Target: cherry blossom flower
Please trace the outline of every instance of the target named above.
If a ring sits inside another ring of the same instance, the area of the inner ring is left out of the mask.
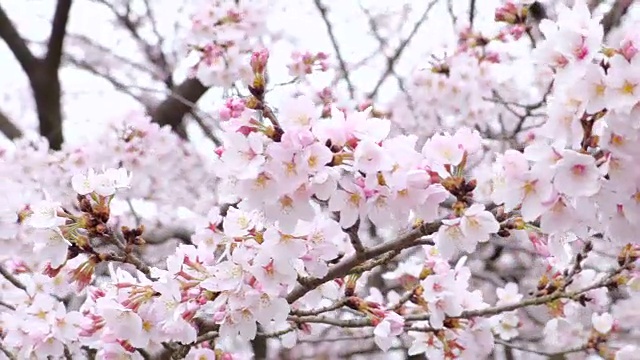
[[[595,194],[600,188],[600,182],[601,174],[596,166],[595,161],[590,155],[582,154],[572,151],[565,151],[562,155],[562,159],[557,163],[556,172],[553,182],[554,186],[558,191],[571,196],[590,196]]]
[[[593,313],[592,316],[592,323],[595,330],[602,334],[606,334],[610,332],[612,328],[613,324],[613,318],[610,313],[605,313],[601,314]]]
[[[404,323],[404,318],[392,311],[386,313],[382,321],[375,327],[374,332],[376,345],[386,352],[392,346],[394,338],[403,333]]]
[[[30,226],[40,229],[44,229],[53,228],[64,223],[64,219],[58,216],[57,214],[60,204],[46,200],[42,200],[29,206],[30,212],[28,219]]]

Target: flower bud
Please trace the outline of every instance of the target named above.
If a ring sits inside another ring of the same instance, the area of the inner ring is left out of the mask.
[[[522,7],[518,6],[511,2],[509,2],[496,10],[494,18],[496,22],[504,22],[511,25],[522,24],[525,22],[528,11],[527,7]]]
[[[269,56],[269,53],[267,49],[263,49],[258,51],[253,52],[250,62],[252,70],[256,74],[263,74],[266,67]]]

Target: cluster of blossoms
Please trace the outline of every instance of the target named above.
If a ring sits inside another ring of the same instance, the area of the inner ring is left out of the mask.
[[[239,79],[250,80],[251,74],[247,66],[247,58],[259,43],[262,35],[266,33],[266,23],[264,14],[267,10],[268,4],[261,0],[239,1],[217,0],[208,1],[193,14],[191,31],[186,36],[189,52],[186,59],[186,65],[191,68],[191,75],[199,80],[206,86],[218,86],[229,87]]]
[[[284,229],[293,229],[299,220],[312,220],[316,212],[312,204],[314,199],[327,202],[330,210],[339,213],[340,223],[346,229],[360,221],[371,220],[377,227],[406,226],[411,214],[424,221],[432,221],[438,217],[438,205],[450,196],[440,179],[449,177],[464,168],[464,164],[481,150],[480,137],[476,131],[461,129],[453,135],[447,134],[437,135],[424,144],[420,152],[415,150],[417,136],[403,136],[388,138],[391,124],[389,120],[369,117],[369,111],[355,111],[348,113],[334,109],[330,118],[322,118],[311,99],[301,96],[290,100],[280,108],[277,126],[261,123],[255,110],[247,107],[243,113],[220,124],[226,131],[223,147],[217,151],[224,171],[219,173],[226,195],[237,195],[229,201],[240,202],[238,206],[262,210],[268,220],[275,221]]]
[[[325,52],[319,52],[315,54],[308,51],[303,53],[302,52],[294,51],[291,56],[291,64],[287,65],[290,75],[296,77],[303,77],[314,72],[314,67],[321,71],[326,71],[329,67],[329,63],[327,62],[328,56]]]
[[[3,239],[16,240],[35,256],[0,257],[0,358],[81,358],[87,353],[99,358],[145,359],[153,355],[192,359],[241,360],[259,356],[251,340],[268,338],[269,356],[291,358],[323,355],[338,358],[374,350],[402,356],[424,354],[430,359],[475,359],[487,357],[498,345],[547,355],[612,360],[633,360],[639,349],[627,339],[637,334],[634,308],[640,300],[639,245],[634,236],[640,216],[640,174],[634,164],[638,151],[640,86],[637,38],[631,37],[615,48],[602,46],[603,29],[581,0],[573,8],[561,7],[556,21],[545,20],[539,25],[546,37],[535,50],[537,62],[553,74],[544,126],[534,131],[523,147],[491,156],[479,130],[457,126],[455,131],[433,133],[424,142],[416,135],[392,135],[392,121],[379,116],[366,104],[356,109],[335,107],[330,89],[313,98],[303,95],[289,98],[275,111],[266,100],[268,50],[250,51],[262,20],[255,8],[230,2],[216,3],[195,18],[197,77],[211,84],[230,85],[245,67],[250,96],[227,99],[219,111],[222,145],[214,151],[210,174],[188,147],[145,119],[137,118],[112,144],[118,164],[103,159],[101,172],[98,157],[82,149],[51,154],[36,143],[32,152],[15,152],[5,175],[23,168],[26,180],[5,185],[9,191],[35,182],[45,190],[18,203],[17,223],[1,227]],[[486,130],[476,122],[510,104],[493,102],[498,85],[489,69],[499,61],[485,46],[491,41],[470,32],[461,35],[460,50],[424,78],[433,120],[471,119],[469,125]],[[202,215],[192,222],[195,232],[156,265],[146,263],[141,250],[149,245],[145,223],[136,216],[119,218],[114,210],[119,201],[135,196],[162,204],[165,197]],[[517,250],[509,262],[528,261],[527,274],[519,285],[500,276],[489,286],[477,286],[483,269],[502,266],[497,260],[509,245]],[[521,39],[528,7],[509,3],[499,10],[496,19],[508,25],[493,40]],[[302,55],[295,71],[307,73],[308,67],[327,58],[321,53]],[[38,176],[37,167],[57,165],[58,183],[48,183]],[[211,190],[209,177],[217,177],[219,199],[195,199]],[[347,336],[351,354],[331,342]],[[160,181],[176,181],[163,192]],[[527,340],[543,349],[517,345]],[[34,158],[19,165],[20,156]],[[174,188],[185,185],[184,195]],[[136,220],[135,227],[122,226]]]
[[[216,186],[212,180],[213,162],[196,150],[194,146],[182,140],[167,127],[162,128],[141,114],[133,113],[123,119],[114,122],[101,134],[99,142],[89,140],[75,144],[55,153],[50,152],[46,141],[22,139],[15,143],[15,148],[4,151],[0,156],[0,175],[5,179],[0,186],[6,206],[0,216],[0,231],[4,240],[14,236],[22,229],[15,221],[15,211],[20,211],[27,205],[43,199],[43,190],[52,199],[70,199],[60,205],[72,208],[74,193],[69,184],[69,174],[86,173],[88,168],[115,168],[122,167],[138,175],[140,179],[132,184],[123,195],[130,199],[140,199],[158,209],[145,220],[147,226],[157,227],[173,224],[178,217],[177,203],[195,212],[205,212],[217,201],[212,191]],[[117,205],[117,215],[130,219],[131,211],[122,198]]]
[[[67,351],[79,351],[86,324],[85,317],[79,311],[67,311],[66,299],[76,291],[81,292],[93,279],[95,268],[99,262],[115,258],[111,254],[99,253],[94,248],[95,238],[112,236],[106,223],[109,218],[109,204],[117,190],[129,188],[131,176],[126,170],[110,168],[101,173],[90,172],[73,176],[72,186],[79,196],[78,204],[83,214],[78,216],[64,209],[60,204],[47,199],[29,205],[19,213],[19,221],[27,224],[29,238],[33,240],[33,250],[43,262],[39,263],[14,262],[5,277],[19,290],[3,291],[1,300],[13,311],[3,313],[0,323],[3,330],[5,345],[17,350],[22,358],[29,358],[33,355],[60,357]],[[32,273],[37,269],[43,273]]]
[[[512,69],[517,66],[523,66],[522,62],[509,51],[511,46],[521,37],[521,31],[515,31],[511,25],[492,37],[466,29],[459,34],[459,42],[452,51],[441,58],[433,58],[428,67],[422,67],[414,71],[407,86],[407,94],[400,94],[392,103],[392,120],[401,128],[414,133],[430,135],[441,129],[455,129],[461,126],[477,128],[489,134],[501,131],[495,124],[487,120],[499,116],[503,118],[499,126],[513,128],[511,124],[517,120],[512,112],[504,110],[493,101],[486,101],[501,93],[509,94],[509,99],[527,99],[532,98],[531,90],[544,87],[549,84],[532,84],[519,78],[514,79]]]
[[[640,126],[634,119],[633,109],[640,100],[640,91],[634,90],[638,83],[634,78],[634,63],[639,62],[635,56],[633,40],[625,40],[619,48],[602,48],[602,29],[597,18],[592,18],[585,4],[578,3],[574,9],[561,8],[557,22],[543,21],[541,27],[547,38],[535,49],[541,60],[556,72],[556,82],[547,105],[548,120],[537,132],[537,137],[521,152],[510,150],[499,157],[492,170],[495,175],[491,200],[497,204],[505,204],[506,212],[519,207],[524,221],[531,222],[539,218],[539,230],[549,237],[548,248],[555,257],[570,261],[572,254],[565,254],[567,239],[585,239],[595,232],[620,246],[634,241],[638,228],[635,220],[640,216],[640,176],[633,164],[639,152],[634,145]]]
[[[410,112],[402,111],[395,111],[393,118],[401,127],[408,129],[420,129],[422,133],[430,133],[442,128],[455,128],[459,126],[474,126],[478,124],[484,127],[485,119],[493,114],[495,105],[482,99],[492,96],[492,89],[498,88],[495,62],[498,58],[480,59],[474,54],[468,51],[461,51],[431,68],[421,69],[415,72],[408,87],[408,91],[411,95],[411,99],[398,98],[400,110],[402,102],[409,102],[414,109],[415,115]],[[422,122],[427,122],[426,128]]]

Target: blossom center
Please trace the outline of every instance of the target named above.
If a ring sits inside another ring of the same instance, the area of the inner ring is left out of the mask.
[[[625,81],[621,89],[621,92],[626,95],[633,95],[635,91],[636,84],[634,84],[628,81]]]
[[[313,155],[309,157],[308,161],[308,165],[311,169],[312,168],[316,167],[318,160],[316,156]]]
[[[577,164],[572,167],[572,173],[577,176],[583,175],[585,173],[586,169],[585,165],[579,164]]]
[[[262,188],[265,188],[267,183],[268,178],[263,174],[261,174],[255,179],[255,183],[258,187]]]
[[[530,181],[528,183],[527,181],[523,187],[525,196],[529,195],[535,192],[535,183]]]
[[[361,196],[360,195],[356,193],[352,193],[349,197],[349,199],[348,199],[351,204],[356,207],[359,206],[360,200],[361,200]]]
[[[280,199],[280,202],[282,209],[289,209],[293,207],[293,201],[290,196],[285,196]]]
[[[622,146],[624,143],[624,138],[621,136],[616,134],[612,134],[610,143],[616,146]]]

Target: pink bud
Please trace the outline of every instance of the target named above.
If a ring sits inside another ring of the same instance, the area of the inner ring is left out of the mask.
[[[246,126],[242,126],[236,131],[246,136],[248,136],[250,133],[255,131],[255,129],[251,127]]]
[[[523,26],[513,26],[508,29],[509,30],[509,34],[516,40],[520,39],[522,36],[526,31],[526,25],[521,25]]]
[[[364,102],[358,105],[358,111],[363,111],[368,108],[373,104],[373,101],[370,99],[369,99]]]
[[[93,301],[97,300],[99,298],[106,296],[106,294],[102,289],[98,288],[91,288],[89,291],[89,293]]]
[[[225,150],[223,146],[220,146],[218,147],[214,150],[214,152],[218,157],[221,157]]]
[[[501,7],[495,10],[495,22],[505,22],[509,24],[514,24],[517,22],[518,16],[519,11],[515,4],[510,2]]]
[[[298,135],[299,140],[301,145],[306,146],[313,144],[316,140],[313,134],[309,131],[300,131]]]
[[[59,266],[59,267],[54,269],[54,268],[51,267],[50,263],[47,263],[47,264],[44,270],[43,269],[43,274],[48,276],[52,278],[57,276],[62,268],[63,268],[63,266]]]
[[[234,99],[230,102],[231,106],[231,110],[232,109],[235,111],[244,111],[246,107],[246,104],[244,99]]]
[[[232,110],[227,107],[223,107],[219,112],[220,119],[223,121],[228,121],[232,116]]]
[[[494,52],[487,52],[485,55],[485,60],[492,63],[500,63],[500,56],[498,53]]]
[[[266,67],[269,56],[269,53],[267,49],[261,49],[263,50],[253,52],[250,63],[253,71],[260,74],[263,73]]]
[[[226,313],[223,311],[218,311],[220,312],[217,312],[213,315],[213,319],[215,322],[219,322],[223,321],[226,316]]]
[[[633,40],[628,40],[624,42],[620,50],[620,54],[624,56],[628,61],[631,61],[634,56],[638,53],[638,50],[634,44]]]

